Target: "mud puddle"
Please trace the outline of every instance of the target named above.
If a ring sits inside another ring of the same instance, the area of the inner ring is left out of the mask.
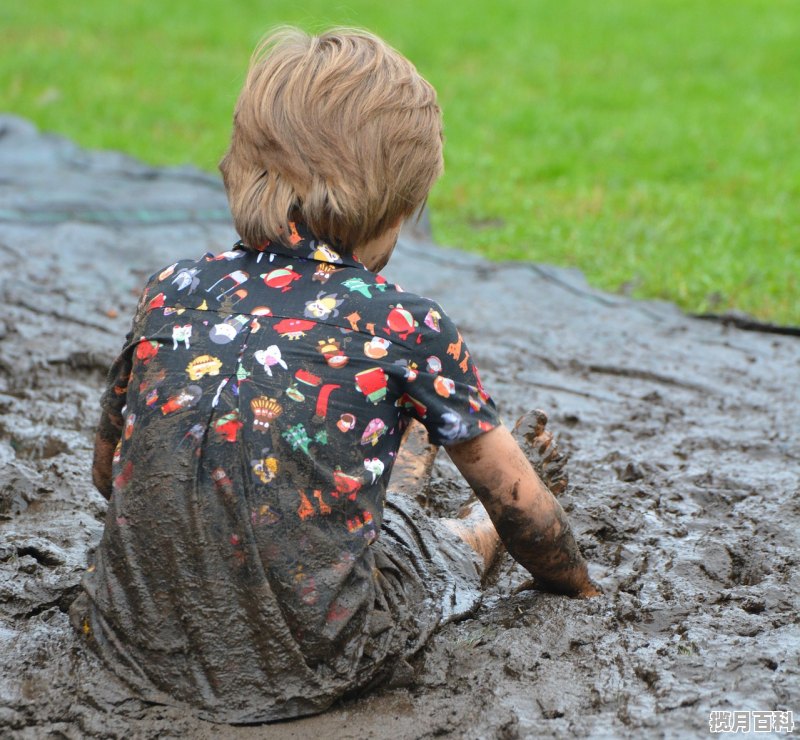
[[[710,710],[791,710],[800,716],[800,661],[798,539],[800,528],[800,342],[796,337],[761,334],[688,318],[668,304],[637,302],[591,290],[578,273],[537,265],[499,265],[406,236],[386,273],[409,289],[438,298],[460,325],[507,423],[533,407],[545,408],[570,460],[570,487],[562,497],[583,550],[607,595],[589,602],[517,590],[527,574],[506,558],[474,619],[442,628],[400,685],[336,707],[326,715],[272,726],[224,728],[196,720],[182,711],[133,702],[82,650],[69,629],[66,613],[90,549],[99,539],[106,504],[89,483],[90,446],[103,372],[120,347],[141,281],[163,263],[227,247],[235,236],[224,219],[224,196],[217,180],[190,169],[154,169],[113,153],[87,152],[64,140],[43,135],[19,119],[0,118],[0,292],[5,309],[0,319],[0,725],[10,736],[259,737],[481,737],[706,735]],[[439,457],[427,495],[435,512],[453,512],[467,495],[448,459]]]

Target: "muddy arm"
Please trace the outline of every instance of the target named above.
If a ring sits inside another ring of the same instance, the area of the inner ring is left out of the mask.
[[[113,416],[105,409],[102,413],[95,437],[93,462],[92,467],[92,477],[93,483],[99,492],[107,499],[111,499],[112,489],[112,461],[115,448],[121,436],[122,426],[122,418]]]
[[[447,452],[485,507],[509,553],[535,577],[537,587],[553,592],[585,597],[597,595],[599,591],[589,579],[586,563],[579,551],[563,509],[548,489],[544,486],[508,429],[499,427],[468,441],[448,447]]]

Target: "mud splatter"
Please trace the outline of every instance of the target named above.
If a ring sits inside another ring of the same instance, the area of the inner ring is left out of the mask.
[[[582,735],[705,734],[711,709],[785,709],[800,713],[797,532],[800,528],[799,339],[790,335],[768,335],[688,318],[668,304],[637,302],[591,290],[578,273],[537,265],[498,265],[426,243],[418,236],[402,238],[386,276],[442,302],[468,337],[486,383],[509,423],[533,407],[546,409],[562,451],[569,454],[570,484],[560,498],[605,597],[584,602],[518,588],[528,575],[506,557],[501,563],[475,618],[445,627],[392,687],[345,703],[325,715],[266,728],[225,728],[226,737],[372,736],[377,737]],[[0,118],[0,345],[0,727],[10,736],[218,736],[220,729],[176,709],[136,703],[83,652],[65,616],[90,550],[100,537],[106,504],[90,483],[91,439],[103,374],[122,342],[139,287],[152,270],[183,257],[225,248],[233,240],[219,181],[189,168],[155,169],[114,153],[88,152],[11,117]],[[447,457],[438,457],[425,498],[436,513],[454,514],[468,495]]]

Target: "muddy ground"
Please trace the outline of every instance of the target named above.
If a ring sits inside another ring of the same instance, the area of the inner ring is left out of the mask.
[[[178,710],[126,701],[120,687],[80,649],[66,616],[90,549],[101,534],[105,503],[89,482],[91,439],[103,374],[120,346],[143,278],[165,263],[228,247],[234,238],[218,179],[190,169],[154,169],[114,153],[87,152],[64,140],[44,135],[17,118],[0,118],[0,442],[0,726],[14,737],[368,737],[707,736],[709,710],[800,710],[800,633],[798,626],[800,499],[800,338],[737,329],[688,317],[670,305],[634,301],[592,290],[578,273],[532,264],[495,264],[406,235],[386,273],[407,288],[439,299],[460,324],[507,423],[534,406],[546,409],[570,457],[571,487],[562,499],[605,597],[583,602],[516,588],[527,574],[506,557],[475,618],[442,629],[419,658],[406,683],[336,707],[324,716],[271,726],[232,728],[204,723]],[[435,511],[451,512],[467,497],[465,488],[444,456],[437,464],[428,497]]]

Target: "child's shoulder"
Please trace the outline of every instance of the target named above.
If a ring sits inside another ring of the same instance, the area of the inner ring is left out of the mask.
[[[341,276],[335,283],[339,291],[350,299],[361,299],[361,302],[373,309],[381,310],[390,309],[401,303],[407,311],[420,312],[426,312],[431,309],[442,309],[435,300],[405,289],[401,285],[389,281],[381,275],[365,270],[342,271]]]
[[[382,276],[365,271],[350,271],[327,288],[344,300],[342,307],[344,316],[352,329],[384,338],[396,344],[405,345],[410,349],[418,350],[421,344],[441,336],[452,323],[438,302],[432,299],[414,292],[405,290],[399,285],[388,281]]]
[[[176,261],[159,269],[148,278],[143,293],[143,298],[151,301],[157,296],[159,302],[169,305],[174,301],[180,301],[206,287],[220,277],[236,273],[237,267],[247,261],[248,254],[243,250],[234,248],[217,254],[207,252],[197,258],[187,258]]]

